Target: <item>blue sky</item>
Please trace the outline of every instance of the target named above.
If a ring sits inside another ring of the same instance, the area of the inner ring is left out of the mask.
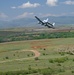
[[[40,17],[53,16],[57,16],[55,17],[60,16],[74,16],[74,0],[0,0],[0,20],[9,20],[22,18],[33,17],[36,15]]]

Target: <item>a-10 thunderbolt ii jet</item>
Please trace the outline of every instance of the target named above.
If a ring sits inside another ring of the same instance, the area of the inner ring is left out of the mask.
[[[55,23],[51,24],[52,23],[48,22],[48,17],[47,19],[42,21],[36,16],[35,17],[39,22],[37,23],[48,27],[49,28],[53,28],[54,30],[55,26],[54,28]]]

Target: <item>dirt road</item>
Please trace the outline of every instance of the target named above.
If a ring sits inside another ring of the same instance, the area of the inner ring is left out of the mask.
[[[37,57],[41,56],[40,55],[40,51],[39,53],[37,50],[22,50],[17,52],[21,52],[24,51],[22,52],[29,51],[30,51],[34,53],[36,55],[32,57],[23,58],[10,60],[0,61],[0,63],[10,62],[15,61],[21,61],[34,58]],[[16,51],[15,50],[15,52],[16,52]]]

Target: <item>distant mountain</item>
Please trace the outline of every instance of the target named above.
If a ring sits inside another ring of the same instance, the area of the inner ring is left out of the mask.
[[[42,26],[37,24],[37,20],[33,17],[34,18],[27,18],[17,19],[9,21],[0,21],[0,28],[10,28],[21,27],[25,27],[38,26]],[[74,24],[74,16],[65,16],[55,17],[50,16],[46,17],[40,18],[42,20],[48,18],[49,18],[49,22],[53,23],[54,21],[56,24],[56,26],[63,25],[69,25]]]

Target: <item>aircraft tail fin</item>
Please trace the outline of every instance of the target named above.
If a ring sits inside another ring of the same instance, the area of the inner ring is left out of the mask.
[[[44,19],[43,22],[48,22],[48,17],[45,21]]]
[[[55,24],[56,23],[51,24],[54,26]]]

